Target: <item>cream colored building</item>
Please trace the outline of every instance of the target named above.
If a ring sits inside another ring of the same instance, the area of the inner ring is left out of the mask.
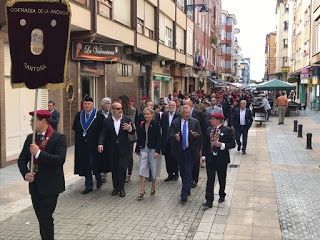
[[[75,114],[80,110],[82,98],[87,94],[93,96],[98,109],[100,99],[108,95],[114,100],[123,94],[136,98],[138,103],[140,96],[146,95],[156,101],[174,91],[185,91],[189,77],[193,76],[194,32],[193,12],[187,12],[185,6],[193,2],[189,0],[138,0],[134,1],[124,0],[70,0],[72,10],[70,52],[67,79],[68,84],[74,88],[74,98],[68,102],[68,95],[65,89],[53,91],[42,90],[38,108],[47,108],[48,99],[56,100],[57,108],[61,114],[59,130],[67,136],[68,144],[72,145],[74,141],[72,125]],[[31,132],[28,113],[33,108],[34,92],[26,89],[12,89],[10,85],[10,58],[7,31],[4,19],[0,18],[1,22],[0,43],[0,102],[1,106],[0,117],[1,128],[0,149],[0,168],[10,164],[10,160],[15,159],[20,151],[26,135]],[[72,54],[78,41],[89,44],[117,44],[123,48],[123,56],[120,62],[101,62],[94,56],[88,61],[79,59]]]
[[[308,105],[314,109],[320,110],[320,54],[320,0],[313,0],[311,7],[311,44],[310,42],[311,64],[312,68],[309,81],[307,86],[308,88],[309,97],[307,102],[309,103]]]
[[[311,57],[310,49],[311,49],[311,12],[311,0],[298,0],[292,3],[293,5],[293,13],[291,18],[292,32],[292,37],[291,60],[290,58],[291,67],[290,71],[291,75],[294,79],[299,79],[297,82],[298,98],[299,96],[300,101],[305,103],[308,98],[309,94],[307,88],[312,68],[310,63]]]
[[[277,78],[283,80],[287,80],[290,69],[290,55],[289,46],[291,42],[291,37],[289,33],[289,27],[290,13],[292,9],[290,1],[282,0],[277,0],[276,11],[276,19],[277,17],[276,24],[277,24],[276,29],[277,34],[276,39],[276,66],[275,71]]]

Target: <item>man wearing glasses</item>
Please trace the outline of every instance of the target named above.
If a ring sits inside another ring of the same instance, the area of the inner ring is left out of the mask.
[[[122,106],[120,103],[116,102],[112,104],[112,117],[104,120],[102,132],[101,132],[98,143],[98,150],[100,153],[105,152],[111,165],[113,186],[114,189],[111,196],[115,196],[119,194],[120,197],[125,197],[125,192],[124,187],[126,175],[127,165],[128,155],[129,157],[130,146],[128,134],[134,134],[135,130],[131,122],[130,117],[124,116],[123,117]]]

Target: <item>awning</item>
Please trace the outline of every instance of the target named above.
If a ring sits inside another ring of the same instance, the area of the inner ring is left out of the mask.
[[[171,76],[167,75],[153,74],[153,80],[164,81],[168,82],[169,81],[171,80]]]
[[[222,80],[211,78],[209,78],[207,79],[215,85],[219,86],[223,86],[224,85],[222,81]]]

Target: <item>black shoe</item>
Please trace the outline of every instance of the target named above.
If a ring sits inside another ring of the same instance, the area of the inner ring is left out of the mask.
[[[123,188],[121,191],[120,189],[119,196],[121,197],[125,197],[125,190]]]
[[[153,180],[152,176],[148,178],[148,181],[151,182]]]
[[[218,201],[218,203],[221,203],[225,201],[225,197],[220,197]]]
[[[237,150],[238,151],[240,151],[241,147],[242,146],[238,145]]]
[[[97,182],[97,186],[96,184],[97,190],[100,190],[102,186],[102,180],[101,182]]]
[[[187,201],[187,197],[181,197],[180,202],[182,204],[186,203]]]
[[[86,187],[86,189],[82,191],[83,196],[84,195],[89,193],[93,191],[92,189],[87,189]]]
[[[166,182],[174,180],[174,177],[169,175],[164,181]]]
[[[116,189],[114,189],[112,193],[112,196],[114,196],[118,195],[119,191]]]
[[[191,188],[195,188],[197,185],[198,184],[194,181],[192,181],[191,186]]]
[[[242,154],[246,154],[246,150],[242,150]]]
[[[211,208],[212,208],[213,205],[212,202],[207,201],[202,205],[204,210]]]
[[[178,174],[177,176],[176,174],[173,178],[174,181],[177,181],[179,178]]]

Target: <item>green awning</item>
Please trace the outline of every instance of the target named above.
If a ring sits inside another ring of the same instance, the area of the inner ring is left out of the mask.
[[[166,81],[167,82],[171,80],[171,76],[167,75],[154,74],[153,76],[153,80],[164,81]]]
[[[287,82],[282,81],[277,79],[275,79],[256,85],[256,90],[270,90],[268,91],[277,90],[292,90],[296,88],[296,86]]]

